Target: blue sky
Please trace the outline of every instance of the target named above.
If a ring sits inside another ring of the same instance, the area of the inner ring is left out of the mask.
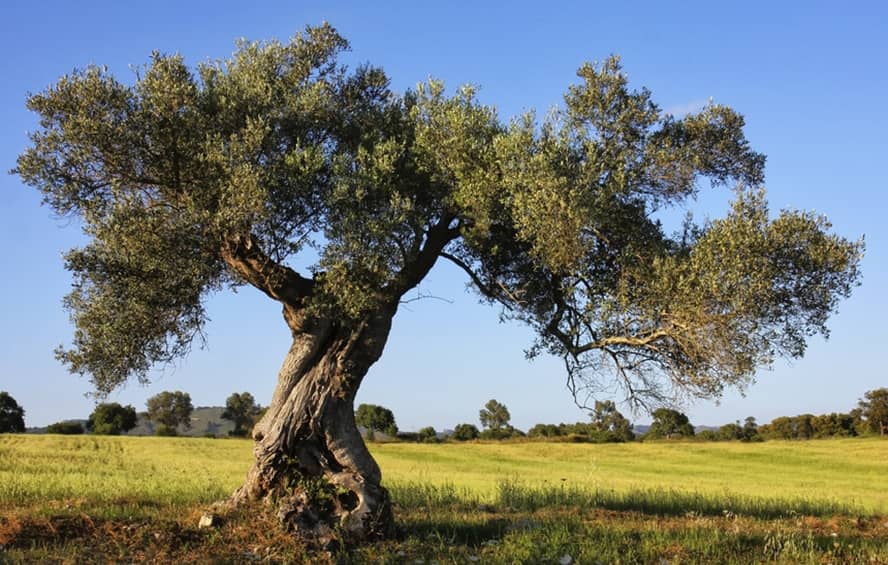
[[[772,208],[814,209],[829,216],[838,232],[850,238],[866,237],[863,284],[832,319],[830,340],[813,339],[806,358],[761,372],[745,397],[729,392],[719,404],[699,401],[685,409],[694,424],[722,424],[751,415],[766,423],[775,416],[850,410],[864,391],[888,385],[883,349],[888,343],[888,253],[888,175],[885,162],[888,157],[888,5],[881,2],[546,2],[230,2],[224,1],[80,2],[11,0],[3,3],[0,27],[2,58],[0,169],[10,170],[36,122],[23,106],[27,92],[38,92],[75,67],[103,63],[122,80],[132,80],[131,66],[145,64],[152,50],[182,53],[190,63],[229,56],[236,38],[285,39],[306,25],[329,21],[353,43],[349,63],[371,62],[385,69],[400,92],[431,76],[454,87],[465,82],[480,85],[482,101],[496,105],[504,118],[536,107],[541,113],[558,103],[581,63],[620,54],[633,85],[650,87],[659,106],[677,113],[697,108],[711,98],[744,113],[751,145],[768,156],[766,183]],[[479,304],[457,271],[440,264],[420,290],[449,300],[423,300],[406,305],[397,316],[386,352],[365,380],[357,401],[384,404],[393,410],[402,429],[447,428],[461,422],[477,423],[478,409],[492,397],[510,407],[514,424],[525,429],[536,423],[585,420],[565,388],[562,366],[556,358],[525,361],[523,353],[533,336],[520,326],[499,323],[497,310]],[[53,359],[52,350],[73,334],[61,301],[71,283],[59,254],[82,241],[79,231],[40,206],[38,195],[13,176],[0,175],[0,239],[3,252],[0,300],[0,389],[11,393],[25,409],[28,426],[87,416],[93,407],[88,380],[70,375]],[[231,392],[248,390],[263,404],[269,402],[277,370],[289,342],[277,305],[248,288],[209,298],[208,346],[160,375],[149,388],[132,383],[110,399],[144,409],[145,398],[164,390],[187,390],[196,405],[221,405]],[[729,194],[706,192],[693,207],[698,217],[721,215]]]

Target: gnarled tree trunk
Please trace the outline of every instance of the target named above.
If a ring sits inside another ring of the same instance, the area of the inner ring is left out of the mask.
[[[311,317],[285,306],[284,315],[293,333],[293,343],[280,371],[277,387],[267,413],[253,429],[255,462],[244,483],[231,498],[233,503],[262,500],[272,505],[278,517],[286,528],[324,544],[340,536],[352,541],[391,535],[393,521],[388,493],[381,485],[381,471],[365,446],[354,420],[353,402],[360,383],[371,365],[380,357],[389,333],[396,304],[379,310],[361,321],[345,325],[335,320]]]

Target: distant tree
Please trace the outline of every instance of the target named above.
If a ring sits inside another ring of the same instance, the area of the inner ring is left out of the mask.
[[[858,404],[861,416],[867,427],[870,431],[879,433],[883,438],[888,432],[888,388],[879,388],[865,393],[864,398],[860,400]]]
[[[489,428],[480,432],[479,439],[490,440],[501,440],[516,437],[524,437],[526,434],[520,430],[510,425],[505,425],[507,426],[496,428]]]
[[[366,428],[370,432],[381,432],[391,437],[397,437],[398,429],[394,415],[390,409],[374,404],[360,404],[355,413],[355,423],[359,426]]]
[[[849,415],[852,419],[854,428],[856,435],[861,435],[866,434],[869,430],[867,423],[863,416],[863,410],[858,406],[849,411]]]
[[[437,432],[434,427],[429,426],[422,428],[418,431],[418,441],[422,442],[431,443],[438,441]]]
[[[259,413],[261,408],[255,401],[254,397],[248,392],[234,393],[226,399],[226,407],[221,416],[222,418],[233,422],[235,427],[229,435],[241,437],[246,436],[250,431]]]
[[[851,414],[835,413],[831,413],[814,416],[811,422],[814,438],[845,437],[851,437],[857,435],[854,418]]]
[[[46,433],[50,434],[73,435],[84,434],[84,427],[80,422],[68,421],[63,421],[50,424],[46,429]]]
[[[553,424],[547,424],[539,423],[530,428],[527,433],[528,437],[541,437],[548,438],[557,437],[562,435],[561,427]]]
[[[466,441],[476,439],[479,437],[479,431],[477,427],[472,424],[465,423],[456,425],[452,438],[459,441]]]
[[[498,431],[508,427],[511,416],[506,406],[494,399],[490,399],[479,412],[479,418],[483,428],[491,430]]]
[[[0,394],[0,433],[23,433],[25,429],[24,417],[25,413],[24,409],[20,406],[13,397],[3,390]]]
[[[718,431],[718,437],[720,440],[727,441],[738,440],[743,439],[743,427],[738,423],[731,423],[721,426]]]
[[[646,437],[651,438],[665,438],[669,439],[694,436],[694,428],[689,422],[688,417],[684,414],[673,409],[665,408],[660,408],[652,412],[653,420]]]
[[[773,419],[767,428],[768,437],[775,439],[792,439],[795,437],[792,419],[790,417],[782,416]]]
[[[706,441],[719,441],[722,439],[719,432],[709,429],[705,429],[695,434],[695,438],[699,440]]]
[[[754,417],[750,416],[744,420],[742,431],[742,440],[745,441],[761,440],[758,433],[758,426]]]
[[[137,414],[135,408],[130,405],[124,407],[118,403],[99,403],[86,421],[86,429],[96,434],[103,435],[118,435],[128,431],[136,427],[138,420]]]
[[[801,414],[792,418],[792,425],[795,439],[812,439],[814,435],[813,419],[815,418],[813,414]]]
[[[618,411],[614,402],[610,400],[604,401],[596,401],[593,410],[590,414],[594,430],[606,436],[604,439],[612,441],[630,441],[636,438],[632,430],[632,423],[627,419]]]
[[[788,440],[793,439],[812,439],[815,435],[815,430],[814,426],[815,416],[811,414],[803,414],[790,417],[784,416],[775,418],[769,425],[759,427],[760,434],[771,439],[784,439]]]
[[[190,428],[190,417],[193,410],[190,394],[179,391],[171,392],[165,391],[148,399],[146,403],[147,409],[147,419],[158,424],[156,431],[157,435],[176,435],[178,427]]]

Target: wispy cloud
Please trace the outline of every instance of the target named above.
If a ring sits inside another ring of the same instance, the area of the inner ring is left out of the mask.
[[[671,106],[664,110],[664,114],[670,114],[676,117],[683,117],[689,114],[695,113],[700,111],[712,102],[712,97],[708,99],[701,99],[682,104]]]

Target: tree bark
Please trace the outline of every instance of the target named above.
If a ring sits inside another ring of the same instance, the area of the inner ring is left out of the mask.
[[[279,374],[278,383],[268,410],[253,431],[255,462],[244,483],[232,496],[231,502],[265,501],[270,504],[285,528],[325,545],[340,540],[350,542],[392,535],[393,523],[389,494],[381,485],[381,472],[365,445],[355,423],[353,402],[360,383],[371,365],[380,357],[389,333],[397,305],[383,307],[360,321],[347,324],[335,320],[314,318],[285,305],[284,316],[293,333],[293,341]]]

